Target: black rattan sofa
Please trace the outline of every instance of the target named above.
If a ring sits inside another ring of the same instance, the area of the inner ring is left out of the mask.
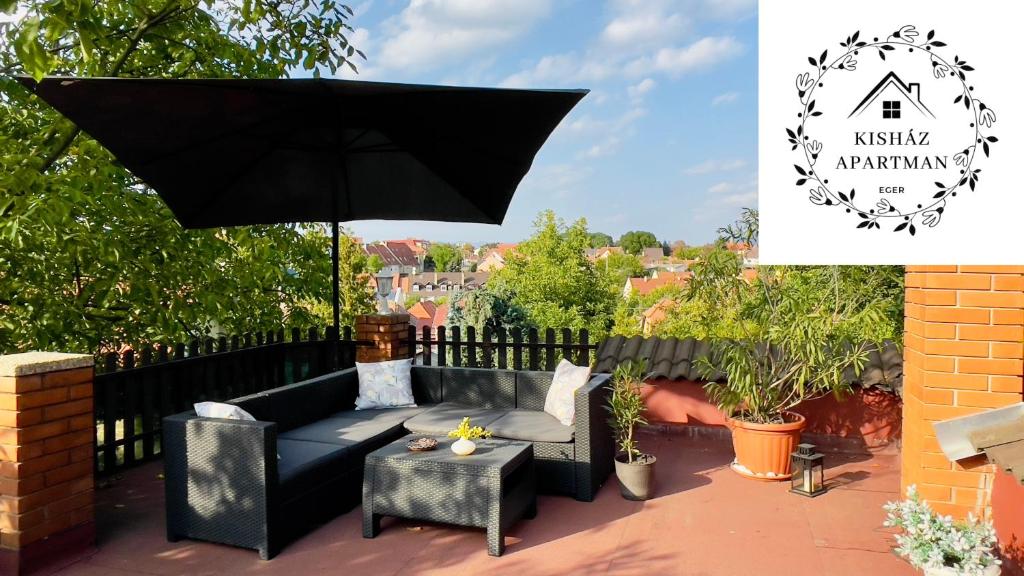
[[[607,395],[608,374],[597,374],[577,393],[575,425],[567,428],[542,410],[553,373],[464,368],[415,366],[412,371],[413,392],[419,407],[356,411],[353,404],[358,393],[358,376],[353,368],[230,401],[252,414],[257,422],[198,417],[193,411],[164,418],[163,432],[168,540],[188,538],[258,549],[262,559],[272,558],[288,541],[360,503],[365,455],[409,433],[442,434],[454,428],[464,415],[501,437],[533,442],[539,490],[590,501],[612,470],[614,446],[604,406]]]

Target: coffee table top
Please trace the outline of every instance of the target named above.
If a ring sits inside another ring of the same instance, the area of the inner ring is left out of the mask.
[[[422,436],[405,436],[367,455],[366,465],[379,465],[428,470],[453,471],[481,476],[499,477],[507,474],[534,456],[531,442],[516,441],[501,439],[483,439],[474,441],[477,449],[469,456],[460,456],[451,451],[451,446],[454,440],[444,437],[434,437],[438,442],[437,448],[431,451],[419,452],[409,451],[406,445],[408,441]]]

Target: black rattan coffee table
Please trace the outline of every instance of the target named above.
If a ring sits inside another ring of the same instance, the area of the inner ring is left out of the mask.
[[[536,515],[536,484],[532,443],[503,440],[478,440],[476,452],[468,456],[459,456],[450,451],[451,440],[438,437],[438,449],[427,452],[411,452],[406,448],[407,436],[371,453],[366,457],[363,488],[363,536],[370,539],[379,534],[381,516],[390,516],[475,527],[486,528],[489,554],[498,557],[504,552],[504,532],[521,517],[532,518]]]

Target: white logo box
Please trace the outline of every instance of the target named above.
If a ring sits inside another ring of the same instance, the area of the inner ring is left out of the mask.
[[[760,261],[765,264],[1009,264],[1024,262],[1022,210],[1024,203],[1024,157],[1020,95],[1024,87],[1024,47],[1019,47],[1024,3],[994,0],[967,3],[942,0],[863,0],[856,2],[793,0],[765,0],[760,3],[759,156]]]

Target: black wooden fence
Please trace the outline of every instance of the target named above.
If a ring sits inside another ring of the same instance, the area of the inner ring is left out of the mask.
[[[284,330],[194,341],[187,343],[107,354],[97,372],[94,383],[95,416],[97,421],[96,444],[96,471],[107,474],[160,456],[160,429],[163,416],[189,410],[194,402],[224,400],[272,388],[355,365],[355,343],[350,328],[345,327],[339,339],[332,329],[292,329],[288,339]]]
[[[409,328],[408,336],[409,348],[418,352],[424,365],[455,366],[524,370],[540,370],[553,371],[561,358],[568,359],[578,365],[589,365],[592,353],[597,351],[597,345],[589,343],[589,333],[585,328],[574,333],[570,328],[544,330],[543,336],[535,329],[522,330],[517,328],[511,330],[484,328],[478,332],[474,327],[468,327],[463,331],[458,325],[448,328],[441,326],[434,331],[427,327],[418,332],[413,326]]]

